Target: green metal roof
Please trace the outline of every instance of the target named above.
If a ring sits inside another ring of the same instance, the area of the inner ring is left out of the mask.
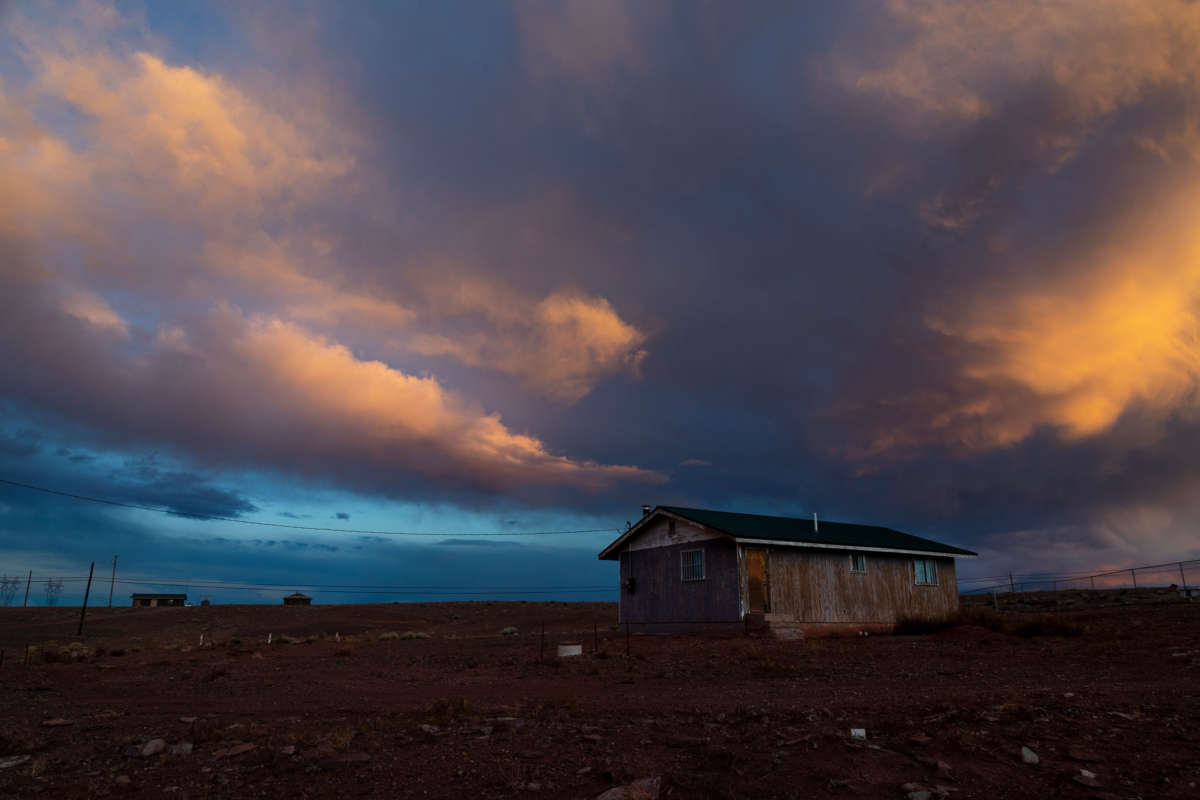
[[[780,517],[668,506],[660,506],[656,508],[727,533],[739,539],[757,539],[773,541],[818,544],[849,548],[878,548],[966,556],[977,556],[974,552],[882,527],[820,520],[815,531],[812,519]]]

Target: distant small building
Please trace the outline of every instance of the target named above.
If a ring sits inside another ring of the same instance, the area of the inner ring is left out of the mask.
[[[311,597],[299,592],[296,592],[283,598],[283,604],[286,606],[304,606],[311,605]]]
[[[970,551],[883,527],[665,506],[644,509],[644,517],[600,553],[600,559],[619,561],[620,586],[619,619],[637,632],[664,632],[712,628],[719,631],[739,622],[749,627],[766,627],[778,637],[890,630],[900,619],[944,619],[958,610],[955,559],[977,557]]]
[[[132,607],[182,606],[185,606],[187,594],[135,593],[131,595]]]

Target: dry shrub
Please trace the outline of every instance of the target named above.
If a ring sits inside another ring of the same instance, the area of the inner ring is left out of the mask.
[[[961,609],[957,616],[957,624],[983,627],[993,631],[999,632],[1004,629],[1004,623],[1002,618],[996,611],[986,608],[974,607]]]
[[[400,640],[410,640],[429,639],[431,635],[425,632],[413,631],[409,630],[399,635]]]
[[[457,720],[470,715],[470,706],[466,698],[441,698],[435,701],[426,712],[427,721],[432,724],[447,725]]]
[[[503,636],[514,636],[519,635],[519,631],[517,627],[513,626],[509,626],[504,628],[499,633]]]
[[[902,616],[897,619],[893,629],[894,635],[923,635],[935,633],[961,623],[954,617],[948,617],[932,619],[928,618],[907,616]]]
[[[396,640],[400,638],[400,633],[393,631],[389,632],[385,632],[378,637],[380,641]]]
[[[1025,621],[1015,626],[1014,631],[1017,635],[1024,637],[1053,636],[1073,637],[1081,635],[1084,631],[1081,625],[1058,616],[1049,614],[1043,614],[1034,619]]]

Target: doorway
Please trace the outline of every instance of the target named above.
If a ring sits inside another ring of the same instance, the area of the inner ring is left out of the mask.
[[[745,553],[745,558],[747,578],[747,590],[748,612],[757,614],[769,612],[769,591],[767,567],[767,550],[762,548],[746,548]]]

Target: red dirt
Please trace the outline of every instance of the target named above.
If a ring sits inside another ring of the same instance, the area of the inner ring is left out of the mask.
[[[628,658],[612,604],[449,603],[295,608],[239,606],[89,611],[85,661],[21,664],[26,643],[72,643],[78,613],[65,609],[0,609],[0,646],[7,650],[0,678],[0,757],[31,756],[0,771],[0,796],[256,797],[592,797],[640,777],[661,776],[664,797],[901,797],[923,788],[953,798],[1192,798],[1200,796],[1199,604],[1177,603],[1094,609],[1062,615],[1087,629],[1084,635],[1023,637],[967,626],[924,636],[878,636],[787,642],[741,636],[632,636]],[[551,657],[557,641],[583,641],[585,656],[560,661]],[[380,632],[428,632],[429,639],[380,641]],[[166,741],[165,752],[143,757],[138,750],[157,737]],[[266,645],[267,633],[301,638],[301,643]],[[1022,744],[1040,756],[1037,767],[1021,763]],[[541,623],[547,626],[545,664],[539,661]],[[1095,788],[1078,782],[1082,768],[1095,773]],[[851,728],[866,728],[866,741],[850,739]],[[189,755],[170,752],[179,743],[194,745]],[[600,653],[593,647],[593,622],[600,627]],[[216,646],[198,647],[202,631]],[[520,635],[499,635],[510,624]],[[72,724],[46,727],[56,717]]]

